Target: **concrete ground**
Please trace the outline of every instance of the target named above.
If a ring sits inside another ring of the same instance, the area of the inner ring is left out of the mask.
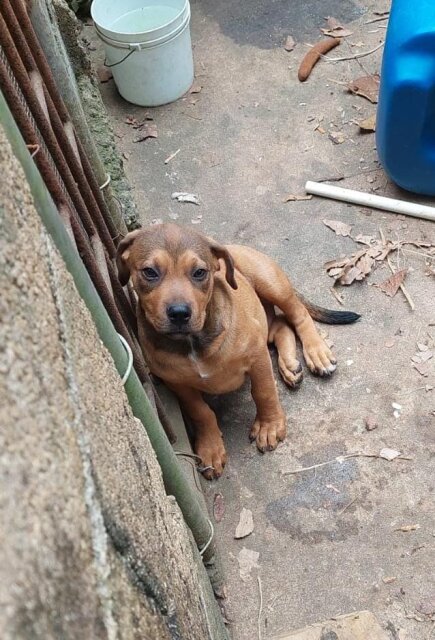
[[[225,514],[215,527],[228,578],[228,597],[224,605],[234,640],[257,638],[261,587],[263,603],[259,618],[263,638],[365,608],[374,613],[393,640],[425,640],[435,637],[432,615],[435,608],[434,391],[423,387],[435,385],[434,364],[424,378],[411,366],[418,342],[433,347],[435,334],[435,288],[420,249],[409,247],[413,252],[400,252],[399,267],[410,267],[405,284],[416,306],[413,313],[400,290],[392,299],[373,286],[391,275],[385,262],[365,282],[339,288],[346,307],[362,314],[361,321],[351,326],[326,328],[340,363],[336,373],[330,380],[318,380],[307,373],[299,391],[290,391],[277,377],[280,397],[288,416],[289,438],[273,453],[260,455],[247,436],[255,410],[247,387],[226,397],[213,398],[230,455],[224,477],[204,488],[212,511],[215,494],[222,494]],[[300,292],[319,304],[338,309],[323,263],[362,247],[349,238],[337,236],[321,222],[325,218],[352,224],[353,234],[378,235],[381,227],[387,238],[435,241],[434,224],[318,198],[307,201],[282,202],[287,194],[303,194],[305,181],[347,176],[339,185],[412,199],[393,186],[378,165],[373,133],[362,135],[354,122],[375,113],[375,104],[347,92],[343,83],[379,70],[381,52],[360,59],[333,64],[321,61],[305,84],[297,82],[297,67],[307,48],[305,44],[316,40],[328,14],[346,24],[354,33],[330,55],[343,56],[374,48],[385,36],[385,21],[366,23],[377,17],[373,12],[389,9],[388,0],[262,1],[197,0],[192,3],[192,33],[197,82],[203,89],[173,104],[155,109],[141,109],[119,99],[112,81],[100,86],[119,139],[144,225],[156,219],[174,220],[226,242],[247,244],[270,254],[286,269]],[[289,476],[282,472],[317,464],[354,452],[377,453],[385,447],[396,449],[409,459],[353,458]],[[154,118],[159,138],[133,144],[137,132],[124,122],[128,115],[141,120],[147,111]],[[258,566],[242,581],[237,558],[243,547],[259,553]],[[242,507],[252,510],[255,531],[243,540],[233,539]],[[183,204],[170,200],[173,191],[198,193],[202,205]],[[286,52],[281,44],[290,33],[297,43],[293,52]],[[334,145],[327,132],[344,132],[344,143]],[[364,422],[373,415],[378,427],[368,432]],[[166,165],[163,161],[180,148],[179,153]],[[392,402],[400,405],[395,417]]]

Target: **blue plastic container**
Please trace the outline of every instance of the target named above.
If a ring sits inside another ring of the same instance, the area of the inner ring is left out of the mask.
[[[429,195],[435,195],[435,0],[393,0],[387,32],[382,67],[376,131],[377,149],[381,163],[393,181],[403,188],[413,192]]]

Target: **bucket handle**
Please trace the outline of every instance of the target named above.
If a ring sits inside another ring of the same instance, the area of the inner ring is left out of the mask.
[[[131,49],[121,60],[115,63],[111,64],[107,64],[106,58],[104,62],[105,63],[103,63],[106,68],[111,68],[120,64],[123,62],[133,54],[137,49]]]

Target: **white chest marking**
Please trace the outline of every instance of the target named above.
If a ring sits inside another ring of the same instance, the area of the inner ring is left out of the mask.
[[[195,351],[192,346],[192,349],[188,356],[190,361],[191,361],[198,374],[201,379],[207,379],[211,376],[210,375],[206,370],[203,364],[199,359]]]

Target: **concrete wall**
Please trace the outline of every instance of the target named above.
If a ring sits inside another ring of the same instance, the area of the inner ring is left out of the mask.
[[[203,569],[195,563],[189,537],[176,505],[165,495],[158,465],[142,425],[133,416],[111,358],[98,337],[91,318],[35,210],[26,180],[0,127],[0,319],[0,636],[2,640],[99,639],[206,640],[209,636],[202,600]]]

